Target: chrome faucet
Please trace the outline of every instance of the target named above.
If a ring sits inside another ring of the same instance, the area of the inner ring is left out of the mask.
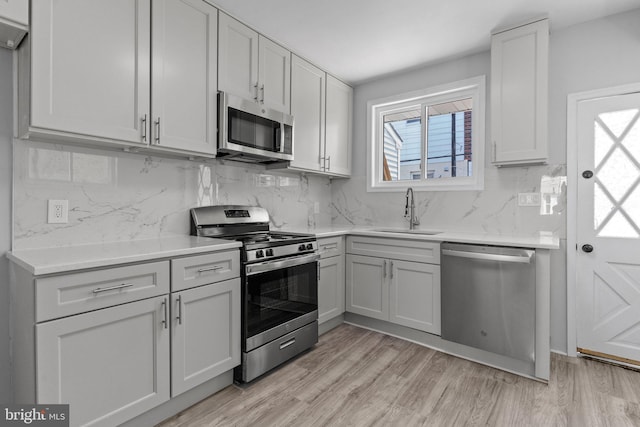
[[[409,229],[411,230],[415,229],[416,226],[420,224],[418,219],[415,214],[415,209],[414,194],[413,190],[410,186],[407,190],[405,197],[406,201],[404,218],[409,218]]]

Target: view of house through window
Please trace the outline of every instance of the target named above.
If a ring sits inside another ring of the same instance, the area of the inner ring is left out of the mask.
[[[432,105],[424,104],[409,107],[400,111],[392,111],[383,116],[384,147],[383,152],[383,181],[391,181],[431,179],[472,176],[472,97]],[[423,121],[426,117],[425,135],[423,139]],[[427,161],[423,170],[423,156]]]
[[[481,190],[484,184],[485,92],[485,76],[479,76],[464,80],[368,101],[368,129],[369,144],[368,150],[367,191],[406,191],[407,187],[425,191]]]

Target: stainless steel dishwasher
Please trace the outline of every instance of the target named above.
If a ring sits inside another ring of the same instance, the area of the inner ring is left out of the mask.
[[[529,362],[535,360],[535,250],[518,248],[450,243],[442,243],[441,248],[441,296],[442,300],[441,335],[443,339]]]

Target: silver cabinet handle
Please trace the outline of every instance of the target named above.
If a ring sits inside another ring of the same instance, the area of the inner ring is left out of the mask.
[[[338,248],[338,244],[336,243],[333,244],[323,245],[322,248],[323,251],[332,250],[332,249],[336,249]]]
[[[225,268],[224,266],[215,266],[213,267],[209,267],[198,269],[198,273],[201,273],[211,271],[216,271]]]
[[[460,251],[447,249],[442,249],[442,255],[449,256],[473,259],[491,261],[503,262],[520,263],[529,264],[534,253],[534,251],[528,250],[524,251],[524,255],[508,255],[484,253]]]
[[[292,338],[292,339],[288,341],[283,343],[279,345],[280,350],[282,350],[294,344],[295,342],[295,338]]]
[[[167,300],[168,299],[164,298],[161,304],[163,309],[163,315],[162,322],[161,322],[165,330],[168,326],[167,321]]]
[[[93,290],[93,293],[96,294],[100,293],[114,290],[118,290],[134,286],[134,284],[128,283],[124,283],[122,284],[104,288],[97,288]]]
[[[143,142],[147,142],[147,114],[145,114],[141,120],[142,124],[142,140]]]
[[[390,279],[393,279],[393,261],[390,261],[390,270],[389,268],[390,274]]]
[[[384,260],[383,263],[383,278],[386,278],[387,274],[386,270],[387,266],[387,260]]]
[[[256,81],[256,84],[254,86],[255,92],[254,101],[257,102],[258,102],[258,84]]]
[[[154,139],[156,144],[159,145],[160,145],[160,118],[159,116],[155,122],[154,122],[156,129],[155,137]]]
[[[182,316],[181,299],[181,295],[179,295],[176,302],[177,302],[177,313],[178,311],[176,318],[178,320],[178,324],[182,324]]]
[[[329,170],[330,172],[331,168],[331,156],[328,156],[327,158],[329,165],[326,169],[327,170]]]
[[[264,88],[264,83],[261,87],[262,96],[260,102],[262,104],[264,104],[264,93],[265,95]]]

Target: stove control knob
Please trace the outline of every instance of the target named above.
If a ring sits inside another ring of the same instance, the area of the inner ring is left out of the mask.
[[[312,250],[313,249],[313,245],[312,243],[308,243],[306,246],[307,251],[308,250]]]
[[[263,250],[257,250],[255,254],[256,258],[260,258],[264,257],[264,253]]]
[[[301,244],[298,249],[299,251],[303,251],[306,250],[306,246],[305,244]]]
[[[273,250],[274,249],[266,249],[266,256],[272,256],[274,255]]]

